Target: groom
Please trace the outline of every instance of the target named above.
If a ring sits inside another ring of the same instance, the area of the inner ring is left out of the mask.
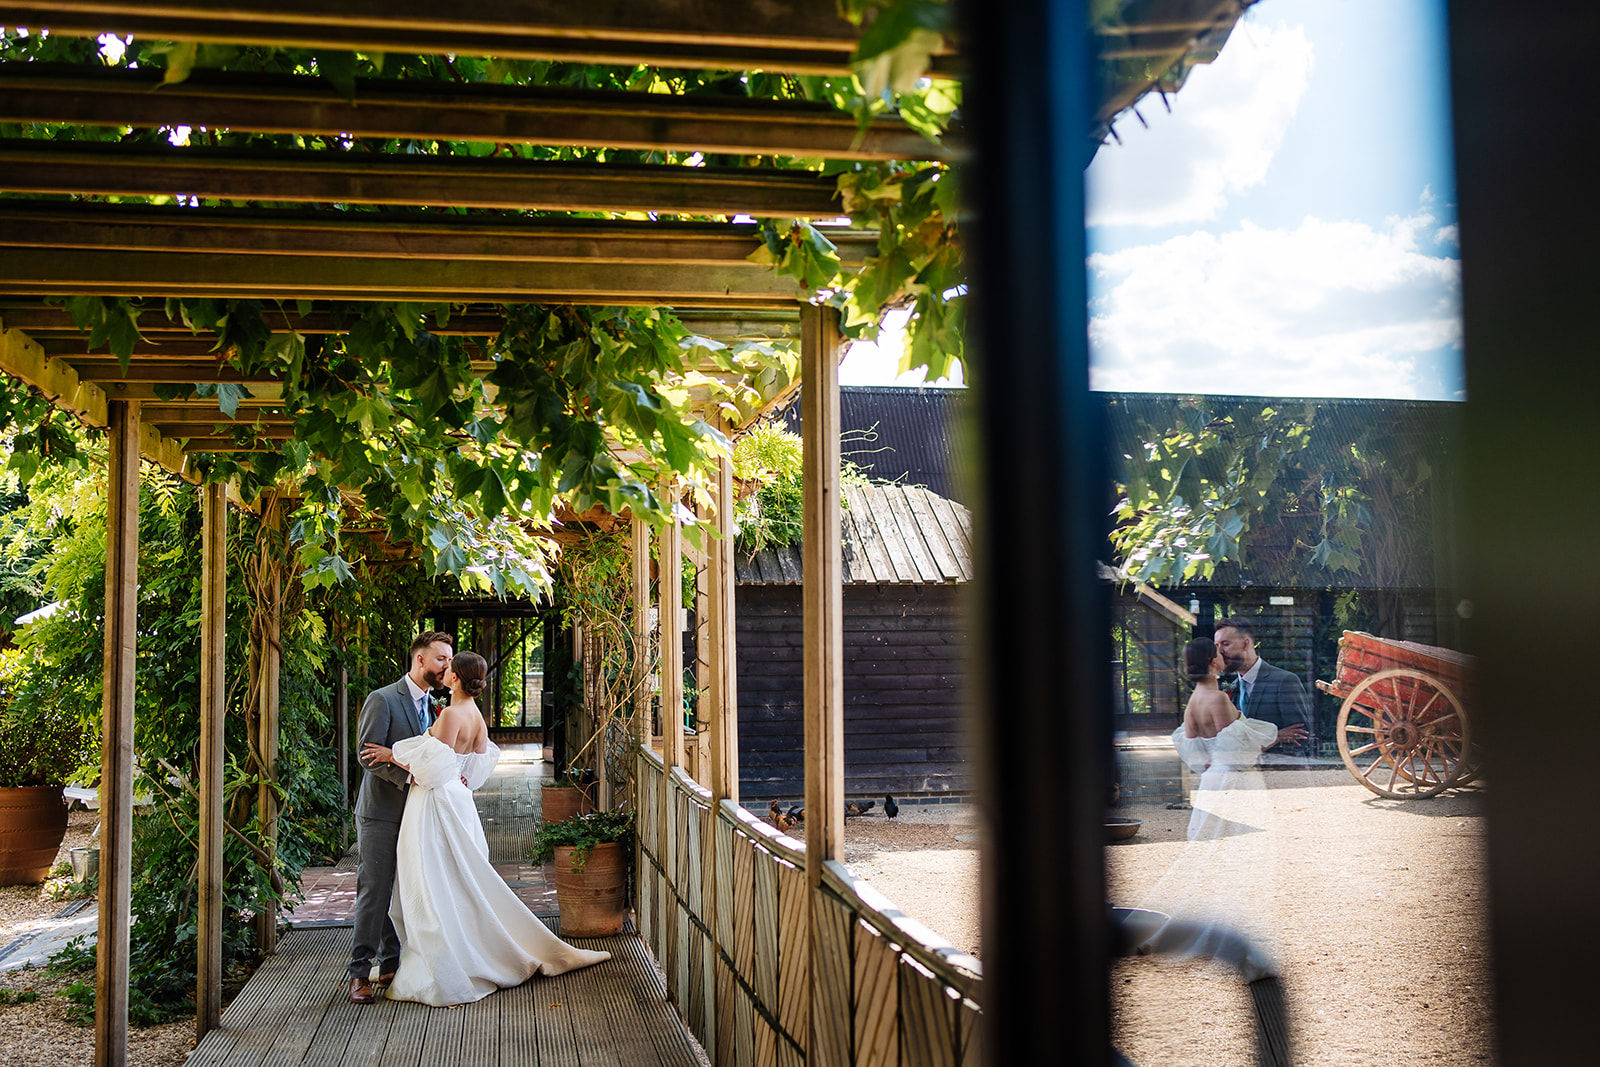
[[[1245,617],[1233,616],[1222,620],[1215,628],[1214,640],[1228,667],[1238,678],[1233,701],[1244,716],[1273,723],[1279,728],[1275,754],[1263,761],[1285,764],[1303,764],[1311,753],[1308,740],[1311,723],[1311,710],[1306,691],[1299,677],[1260,658],[1255,651],[1253,624]]]
[[[353,1003],[371,1003],[377,998],[370,975],[374,957],[379,963],[378,985],[387,985],[397,969],[400,949],[398,935],[388,915],[395,877],[397,840],[406,800],[409,772],[390,764],[364,764],[364,773],[355,809],[358,844],[357,894],[354,911],[354,931],[348,995]],[[357,752],[371,742],[391,749],[396,743],[424,732],[434,720],[429,690],[440,686],[453,656],[452,637],[444,632],[424,632],[411,642],[409,672],[397,682],[369,693],[361,708],[358,720]]]

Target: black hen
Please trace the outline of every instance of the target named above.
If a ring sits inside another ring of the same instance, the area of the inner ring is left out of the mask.
[[[884,805],[884,812],[889,819],[893,819],[898,816],[899,806],[891,795],[886,794]]]

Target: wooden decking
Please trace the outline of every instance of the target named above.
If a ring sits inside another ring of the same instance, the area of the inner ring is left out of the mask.
[[[442,1008],[384,1000],[368,1005],[351,1005],[344,990],[352,935],[348,925],[332,926],[323,921],[283,933],[276,956],[268,958],[225,1011],[221,1027],[205,1036],[184,1067],[427,1067],[630,1067],[648,1065],[695,1067],[708,1062],[669,1004],[663,977],[637,933],[600,939],[570,939],[574,944],[611,951],[611,961],[555,978],[538,977],[467,1006]],[[524,856],[539,817],[539,782],[545,771],[532,746],[507,745],[506,758],[476,797],[495,865],[527,902],[539,899],[534,884],[520,885],[518,879],[537,879],[538,868],[528,868]],[[559,934],[557,917],[540,915]]]
[[[554,978],[538,978],[457,1009],[381,1000],[371,1005],[352,1005],[343,991],[349,952],[348,929],[292,929],[282,936],[277,955],[268,959],[224,1013],[221,1027],[204,1037],[185,1067],[432,1067],[518,1067],[666,1065],[692,1067],[705,1062],[666,1000],[665,985],[636,934],[602,939],[573,939],[573,944],[612,951],[610,962]]]

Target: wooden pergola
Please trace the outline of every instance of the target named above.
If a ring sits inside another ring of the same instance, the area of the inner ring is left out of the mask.
[[[1092,654],[1064,689],[1057,670],[1066,642],[1103,643],[1106,620],[1094,608],[1095,517],[1064,502],[1099,498],[1081,324],[1081,229],[1053,176],[1080,165],[1086,129],[1111,120],[1248,6],[1248,0],[1148,0],[1127,23],[1099,26],[1103,78],[1087,87],[1083,4],[1009,6],[970,25],[966,57],[981,77],[970,117],[987,272],[985,424],[996,504],[1008,478],[1033,486],[1038,500],[1007,504],[1023,532],[1009,553],[982,552],[987,636],[974,654],[986,678],[975,717],[985,802],[986,976],[842,868],[843,775],[837,365],[843,349],[836,312],[805,303],[792,283],[746,261],[758,241],[752,225],[535,217],[529,211],[837,217],[831,183],[810,172],[759,166],[680,167],[0,141],[0,208],[0,367],[110,437],[97,1053],[99,1067],[126,1062],[138,458],[194,478],[190,455],[244,448],[213,427],[247,422],[268,445],[289,435],[277,381],[241,376],[181,329],[148,323],[128,365],[88,350],[70,317],[41,298],[71,294],[440,301],[469,305],[448,328],[470,337],[498,332],[494,303],[629,304],[672,308],[708,337],[799,338],[805,415],[806,838],[803,850],[739,808],[730,539],[711,551],[710,773],[699,783],[683,772],[682,733],[667,729],[659,758],[640,744],[640,916],[680,1012],[719,1063],[1024,1062],[1041,1048],[1094,1063],[1106,1054],[1104,967],[1109,948],[1098,850],[1106,678]],[[378,81],[357,82],[352,102],[322,79],[194,71],[185,83],[153,89],[154,73],[0,64],[0,121],[159,126],[702,152],[710,156],[957,160],[968,152],[960,135],[935,146],[890,117],[867,124],[807,103]],[[435,52],[625,65],[846,75],[861,31],[838,17],[834,0],[460,3],[447,8],[421,0],[46,0],[0,3],[0,23],[74,34],[399,53]],[[219,1022],[225,487],[204,488],[199,1031]],[[213,399],[161,400],[158,384],[247,383],[252,394],[228,417]],[[660,618],[677,617],[679,533],[671,524],[661,534]],[[71,196],[173,196],[272,206],[198,208],[76,202]],[[282,311],[282,328],[312,334],[339,330],[325,307]],[[451,216],[337,210],[327,204],[447,207],[474,213]],[[647,602],[648,530],[635,523],[635,603]],[[846,263],[873,254],[873,234],[831,231]],[[675,706],[677,642],[662,642],[662,704]],[[733,478],[722,463],[715,524],[729,532]],[[744,421],[798,387],[780,380]],[[262,751],[273,752],[276,722],[264,707]],[[933,55],[935,73],[955,72],[956,56]]]
[[[568,212],[832,218],[840,213],[831,181],[809,171],[761,167],[673,167],[296,151],[252,152],[14,140],[1,143],[0,228],[0,366],[111,439],[96,1060],[106,1067],[126,1061],[138,476],[140,456],[193,479],[192,455],[275,447],[293,433],[272,375],[243,376],[183,327],[148,321],[128,363],[90,350],[69,315],[41,299],[66,295],[208,296],[292,301],[275,327],[313,335],[342,329],[316,301],[444,301],[468,306],[445,329],[469,337],[498,333],[497,303],[631,304],[673,308],[695,331],[718,339],[799,339],[807,410],[808,618],[812,627],[808,732],[816,730],[805,873],[814,888],[840,851],[842,797],[837,448],[838,313],[804,303],[794,283],[747,260],[761,240],[753,224],[562,218]],[[313,133],[860,159],[947,159],[959,144],[936,146],[891,117],[859,131],[853,119],[825,107],[767,101],[374,81],[359,83],[352,103],[321,79],[196,72],[189,82],[154,90],[156,73],[25,65],[0,66],[0,120]],[[745,10],[742,5],[494,5],[442,20],[432,4],[175,6],[171,4],[0,5],[0,21],[71,33],[127,32],[173,39],[349,48],[472,51],[504,56],[844,73],[858,33],[824,0]],[[204,486],[200,886],[199,1034],[220,1021],[225,486]],[[731,537],[710,547],[712,674],[709,797],[738,801],[733,649]],[[668,729],[649,811],[666,818],[668,776],[686,779],[681,732]],[[672,525],[661,535],[661,619],[677,618],[679,535]],[[214,398],[161,399],[161,385],[246,384],[250,393],[230,416]],[[162,207],[61,198],[166,196],[273,205],[243,208]],[[658,906],[653,931],[691,915],[686,885],[644,890]],[[682,675],[672,640],[662,642],[663,707],[677,706]],[[277,747],[276,691],[264,689],[259,743],[269,766]],[[792,393],[797,381],[767,380],[735,430]],[[873,253],[877,235],[840,229],[834,233],[845,263]],[[734,1040],[731,1025],[718,1038],[683,986],[681,1007],[710,1048]],[[732,467],[722,461],[716,524],[731,531]],[[636,590],[644,593],[649,550],[644,523],[635,523]],[[351,204],[465,209],[459,214],[352,211]],[[801,911],[795,967],[813,951]],[[657,955],[676,966],[676,946],[656,938]],[[273,916],[259,927],[262,949],[274,946]],[[248,444],[217,429],[249,425]],[[264,787],[261,817],[268,827],[276,816]],[[731,923],[734,897],[727,878],[721,894]],[[728,975],[736,947],[719,947]],[[719,867],[706,840],[706,874]],[[790,1026],[802,1045],[810,1025]]]

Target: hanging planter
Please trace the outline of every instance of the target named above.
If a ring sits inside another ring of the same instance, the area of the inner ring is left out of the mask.
[[[68,819],[61,786],[0,787],[0,885],[32,884],[43,881],[52,865],[65,835]]]

